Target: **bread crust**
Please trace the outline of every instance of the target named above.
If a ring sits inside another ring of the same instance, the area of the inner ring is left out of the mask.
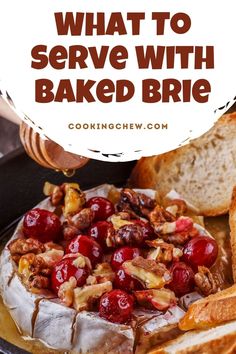
[[[194,329],[203,329],[210,328],[228,321],[236,320],[236,285],[231,286],[231,287],[217,293],[209,296],[194,303],[190,306],[187,312],[184,317],[180,320],[179,325],[179,329],[186,331]]]
[[[236,283],[236,185],[233,189],[232,198],[230,207],[229,211],[229,215],[230,233],[230,238],[232,254],[232,267],[234,283]]]
[[[236,129],[236,112],[233,113],[223,115],[210,130],[202,136],[190,142],[189,144],[172,151],[160,155],[142,158],[138,162],[132,172],[129,182],[131,187],[156,189],[162,198],[170,190],[166,191],[161,182],[163,175],[168,179],[170,175],[173,180],[176,175],[179,180],[182,177],[178,174],[178,170],[172,169],[175,168],[173,162],[180,161],[189,155],[199,154],[200,157],[199,149],[203,145],[210,142],[218,132],[219,129],[224,126],[233,125],[232,129]],[[203,203],[199,209],[202,216],[215,216],[224,214],[228,212],[230,201],[226,198],[215,205],[206,208]],[[202,188],[208,188],[207,183],[206,185],[202,184]],[[170,187],[175,188],[174,181]],[[207,149],[214,149],[212,146]],[[181,190],[176,190],[181,194]]]
[[[236,330],[235,328],[235,332],[228,334],[216,339],[211,340],[205,343],[200,343],[197,345],[191,346],[191,341],[189,338],[189,347],[181,350],[176,351],[175,354],[217,354],[231,354],[236,353]],[[168,349],[164,349],[166,348],[170,345],[175,344],[175,340],[173,340],[168,342],[163,346],[152,351],[148,354],[166,354],[168,353]]]

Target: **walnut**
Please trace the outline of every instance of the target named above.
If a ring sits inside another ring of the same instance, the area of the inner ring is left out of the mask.
[[[51,268],[52,267],[62,259],[64,255],[64,250],[62,249],[57,249],[53,248],[55,249],[50,249],[47,251],[38,255],[37,258],[41,258],[46,266]]]
[[[68,216],[67,221],[68,219],[69,224],[75,227],[79,230],[83,230],[89,227],[91,224],[94,218],[94,211],[89,208],[84,208],[79,212],[72,216]]]
[[[40,255],[36,255],[33,253],[29,253],[27,254],[22,256],[20,259],[18,267],[18,271],[22,278],[23,282],[27,285],[31,282],[36,275],[48,277],[51,273],[51,268],[46,264],[44,260]]]
[[[61,186],[59,186],[52,184],[48,182],[45,182],[43,190],[44,195],[49,196],[50,196],[51,202],[53,206],[57,206],[61,204],[62,204],[64,197],[64,192]]]
[[[58,186],[57,185],[54,189],[52,194],[51,195],[51,202],[53,206],[57,206],[61,204],[62,203],[64,198],[64,194],[60,187]]]
[[[149,197],[144,194],[135,192],[134,190],[127,188],[121,190],[120,196],[120,200],[117,206],[118,211],[124,211],[129,212],[133,219],[137,217],[137,215],[142,215],[147,216],[151,209],[155,208],[156,201]]]
[[[76,310],[76,311],[91,310],[95,301],[103,295],[103,294],[112,290],[112,283],[109,281],[99,284],[85,286],[81,288],[76,288],[74,291],[74,301],[73,305]]]
[[[72,184],[64,184],[65,195],[64,202],[64,208],[63,213],[66,218],[68,215],[72,215],[81,211],[84,206],[86,202],[85,194],[81,192],[78,185],[76,183],[75,186]]]
[[[130,221],[130,215],[126,212],[119,212],[121,213],[113,214],[110,218],[110,220],[115,230],[117,230],[126,225],[132,224],[134,223]]]
[[[92,274],[92,276],[94,276],[96,280],[96,283],[101,283],[109,281],[113,281],[115,277],[115,274],[112,269],[109,263],[103,262],[105,263],[102,263],[98,264]]]
[[[143,227],[138,224],[136,224],[130,223],[119,228],[116,232],[112,232],[108,235],[107,242],[108,247],[120,246],[127,245],[132,246],[139,245],[143,243],[144,237],[142,228]]]
[[[183,245],[189,240],[194,237],[198,235],[199,233],[197,229],[193,227],[191,230],[184,231],[175,233],[173,234],[169,234],[161,235],[161,236],[163,239],[164,240],[171,243],[171,244],[178,245]]]
[[[64,240],[68,241],[72,240],[72,239],[82,233],[81,232],[81,231],[76,228],[75,226],[71,225],[68,224],[68,222],[64,222],[62,226],[62,231]]]
[[[157,240],[147,241],[146,242],[150,247],[154,247],[155,248],[150,251],[149,252],[147,258],[155,260],[157,262],[168,263],[172,261],[178,261],[179,259],[183,254],[183,253],[179,248],[175,248],[174,245],[165,242],[161,239],[155,239]]]
[[[145,258],[139,256],[132,260],[124,262],[122,266],[124,270],[128,275],[132,276],[142,282],[145,287],[149,289],[151,288],[158,289],[163,287],[163,286],[171,281],[171,275],[165,265],[161,263],[157,263],[153,260],[147,259],[143,259]]]
[[[44,244],[45,248],[45,251],[56,250],[64,251],[64,250],[62,246],[56,243],[52,242],[48,242]]]
[[[176,220],[171,222],[157,223],[156,222],[152,223],[152,227],[153,226],[156,233],[161,234],[167,234],[178,233],[191,230],[193,226],[193,221],[191,218],[182,216]]]
[[[72,254],[72,257],[76,255],[77,256],[75,260],[71,263],[76,267],[78,268],[82,268],[89,267],[87,268],[92,269],[91,263],[88,257],[85,256],[79,253],[75,254]]]
[[[75,289],[77,285],[77,281],[75,277],[70,277],[69,281],[64,282],[59,288],[58,292],[58,296],[61,301],[67,306],[69,307],[73,304],[74,298],[74,289]]]
[[[219,287],[219,285],[217,281],[208,268],[207,268],[203,266],[199,266],[198,268],[198,272],[195,274],[195,278],[194,276],[196,286],[197,286],[203,295],[207,296],[211,294],[213,294],[220,290]]]
[[[168,202],[166,210],[171,213],[175,216],[179,216],[185,214],[187,210],[187,205],[185,201],[180,199],[175,199],[168,201]]]
[[[171,222],[176,220],[175,216],[169,212],[159,205],[156,205],[156,206],[153,211],[152,210],[149,214],[149,219],[152,225],[153,223],[154,227],[155,225],[159,225],[164,223],[167,222]]]
[[[177,300],[174,293],[171,290],[162,288],[164,289],[154,289],[138,291],[135,291],[134,294],[137,300],[138,304],[144,307],[149,308],[154,308],[160,311],[165,311],[170,307],[176,305]]]
[[[29,284],[28,284],[30,288],[44,289],[48,289],[50,285],[49,277],[48,279],[47,277],[40,275],[31,275],[29,279]]]
[[[35,239],[31,238],[26,239],[20,238],[17,239],[12,241],[11,241],[8,246],[11,255],[23,255],[29,253],[34,253],[36,254],[41,253],[45,251],[45,246],[39,241]]]

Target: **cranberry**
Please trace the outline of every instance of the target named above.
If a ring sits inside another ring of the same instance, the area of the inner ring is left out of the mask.
[[[102,261],[102,258],[103,254],[101,246],[92,238],[88,236],[82,235],[80,235],[71,240],[67,247],[66,252],[67,253],[79,253],[89,258],[93,267],[98,263]]]
[[[152,227],[149,222],[146,222],[140,219],[137,219],[132,221],[134,222],[142,227],[142,230],[144,238],[144,246],[145,244],[146,246],[145,241],[154,237],[155,237],[154,231]]]
[[[36,239],[44,243],[57,240],[56,239],[60,236],[61,232],[61,224],[60,220],[57,215],[47,210],[37,208],[33,209],[26,213],[23,223],[23,232],[25,236]]]
[[[183,262],[174,262],[170,269],[172,275],[172,279],[171,283],[168,284],[168,288],[175,292],[176,296],[180,297],[194,290],[194,273],[190,266],[187,265]]]
[[[114,283],[115,288],[121,289],[126,291],[129,292],[135,290],[140,290],[143,288],[141,283],[136,279],[126,273],[122,267],[116,272]]]
[[[111,261],[111,265],[113,269],[114,270],[118,270],[123,263],[128,260],[131,260],[141,255],[141,252],[139,248],[130,247],[126,246],[128,247],[123,247],[118,249],[112,254]]]
[[[99,311],[99,316],[111,322],[116,323],[124,323],[128,322],[131,318],[132,313],[133,311],[133,307],[134,301],[132,296],[121,290],[113,290],[103,295],[100,300]]]
[[[77,286],[80,287],[84,285],[88,276],[89,276],[90,271],[88,267],[86,265],[84,268],[80,268],[73,264],[74,260],[76,260],[77,256],[66,258],[63,259],[53,267],[51,278],[52,284],[52,288],[56,294],[58,292],[59,288],[62,284],[70,279],[70,277],[75,277],[77,281]]]
[[[209,268],[213,265],[216,260],[218,253],[218,246],[216,241],[212,238],[205,236],[197,236],[193,238],[185,245],[183,252],[183,257],[182,257],[185,262],[191,265],[194,270],[197,270],[198,266],[205,266]]]
[[[101,220],[105,220],[110,216],[115,213],[115,209],[113,204],[107,199],[102,197],[92,197],[94,198],[90,198],[87,203],[87,207],[91,208],[94,212],[95,213],[95,217],[94,220],[96,221]]]
[[[108,248],[106,242],[107,237],[109,233],[109,231],[113,231],[113,227],[111,223],[106,221],[99,221],[91,225],[87,232],[89,236],[93,237],[103,248],[105,250],[109,249]]]

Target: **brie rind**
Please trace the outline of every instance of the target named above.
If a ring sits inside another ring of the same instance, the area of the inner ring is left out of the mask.
[[[74,353],[81,353],[100,354],[109,353],[126,354],[133,353],[134,341],[135,336],[133,330],[131,326],[125,325],[121,325],[109,322],[99,317],[98,314],[84,311],[78,314],[76,318],[75,324],[74,341]]]
[[[109,322],[100,318],[98,314],[85,311],[78,313],[73,309],[66,307],[58,300],[46,298],[42,295],[34,294],[28,291],[21,281],[17,273],[17,269],[15,264],[10,257],[10,253],[6,245],[0,257],[0,293],[6,306],[10,310],[11,315],[22,334],[27,337],[37,338],[49,347],[62,350],[69,350],[73,353],[114,353],[134,353],[135,334],[133,328],[129,325],[122,325]],[[152,337],[150,331],[156,334],[162,331],[162,325],[167,331],[168,325],[177,327],[177,322],[175,314],[166,316],[157,311],[152,317],[152,319],[143,325],[144,329],[140,326],[143,333],[147,330],[149,333],[148,339]],[[87,199],[96,196],[100,196],[107,197],[113,186],[105,184],[85,192]],[[51,205],[49,197],[37,205],[37,207],[53,211],[56,209]],[[22,219],[16,229],[14,234],[8,243],[14,239],[22,236]],[[155,197],[156,192],[151,190],[137,190],[152,197]],[[184,313],[179,309],[179,316],[183,316]],[[134,323],[139,321],[136,317]],[[164,315],[165,319],[161,319]]]

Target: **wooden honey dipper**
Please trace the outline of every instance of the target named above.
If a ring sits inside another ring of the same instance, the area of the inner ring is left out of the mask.
[[[50,168],[58,171],[62,171],[65,175],[69,177],[73,175],[75,170],[82,167],[87,163],[89,159],[85,157],[67,152],[59,145],[51,140],[46,140],[42,139],[38,133],[36,132],[28,125],[19,118],[15,112],[4,99],[0,98],[0,115],[16,124],[20,125],[20,138],[26,152],[32,159],[42,166],[46,168]]]

